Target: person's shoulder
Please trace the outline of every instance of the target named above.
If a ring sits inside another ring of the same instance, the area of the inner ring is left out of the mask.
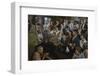
[[[34,55],[39,55],[39,53],[38,52],[34,52]]]

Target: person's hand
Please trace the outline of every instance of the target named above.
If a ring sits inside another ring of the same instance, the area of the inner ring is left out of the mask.
[[[50,53],[45,53],[44,55],[46,58],[49,54]]]
[[[44,53],[42,59],[43,60],[48,57],[49,53]]]

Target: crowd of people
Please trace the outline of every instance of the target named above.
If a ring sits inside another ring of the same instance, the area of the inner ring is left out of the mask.
[[[84,58],[88,58],[88,18],[86,17],[71,17],[49,16],[34,16],[34,15],[30,17],[29,22],[30,26],[28,26],[29,28],[29,32],[33,31],[31,30],[32,26],[35,26],[35,31],[37,35],[37,37],[38,45],[32,47],[36,48],[33,51],[32,56],[32,60],[42,60],[59,59],[75,59]],[[30,24],[32,23],[33,25]]]

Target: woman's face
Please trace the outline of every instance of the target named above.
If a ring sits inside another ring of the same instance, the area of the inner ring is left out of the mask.
[[[39,53],[43,53],[43,47],[39,47],[38,50]]]
[[[56,25],[59,25],[59,21],[56,21]]]

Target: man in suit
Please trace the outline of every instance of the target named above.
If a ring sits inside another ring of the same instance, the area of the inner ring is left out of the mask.
[[[73,36],[72,41],[75,45],[75,46],[79,46],[80,48],[80,38],[78,34],[78,31],[76,30],[75,29],[72,33]]]

